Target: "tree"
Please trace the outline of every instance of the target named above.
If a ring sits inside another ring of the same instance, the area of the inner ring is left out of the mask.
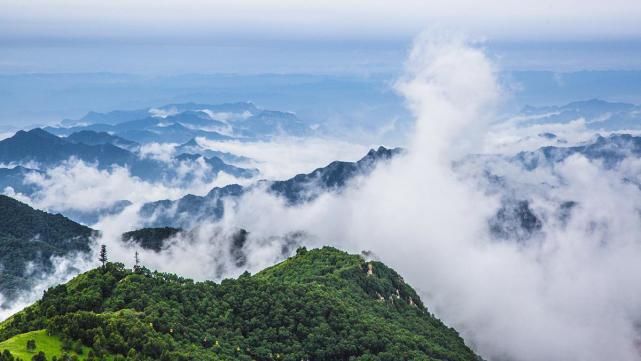
[[[101,247],[100,253],[99,260],[102,264],[103,268],[104,267],[108,260],[107,256],[107,252],[106,245],[102,244]]]
[[[47,361],[46,355],[45,355],[43,351],[40,351],[40,352],[32,357],[32,361]]]
[[[14,361],[15,359],[14,357],[9,350],[5,349],[0,356],[0,360],[5,361]]]
[[[34,339],[29,339],[26,344],[26,347],[28,351],[35,351],[36,347],[37,349],[36,343]]]

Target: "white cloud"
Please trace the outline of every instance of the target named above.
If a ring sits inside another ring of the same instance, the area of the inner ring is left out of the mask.
[[[268,1],[252,0],[237,2],[194,0],[187,2],[174,0],[165,1],[161,7],[149,0],[141,0],[115,3],[96,1],[65,0],[54,2],[5,0],[5,17],[9,26],[16,22],[21,24],[11,33],[32,34],[48,30],[58,34],[81,28],[85,34],[100,35],[140,36],[158,34],[174,37],[186,34],[193,37],[233,35],[250,38],[254,36],[295,39],[315,37],[333,38],[351,36],[378,38],[408,36],[424,28],[426,24],[438,24],[464,29],[470,32],[480,32],[502,38],[527,37],[618,36],[628,37],[641,35],[638,19],[641,15],[641,4],[624,0],[616,0],[612,2],[568,0],[556,1],[553,6],[544,2],[528,2],[525,7],[523,2],[511,0],[486,1],[482,4],[469,0],[455,0],[447,3],[412,0],[391,2],[379,0],[317,1]],[[509,26],[510,32],[504,31]]]
[[[215,141],[199,138],[199,144],[206,148],[230,153],[250,158],[252,162],[242,165],[258,168],[263,178],[280,180],[289,178],[301,173],[308,173],[316,168],[325,166],[331,162],[337,160],[355,161],[359,159],[365,155],[369,149],[367,146],[347,142],[339,140],[322,138],[281,138],[266,142]]]
[[[216,178],[211,178],[211,168],[200,159],[193,162],[189,161],[177,163],[174,169],[178,177],[173,181],[161,181],[155,182],[145,181],[132,175],[127,168],[116,166],[106,169],[99,169],[93,165],[77,160],[72,159],[60,165],[49,169],[42,173],[29,173],[25,179],[25,183],[37,186],[37,191],[29,197],[6,190],[13,196],[25,201],[35,207],[41,209],[90,211],[110,207],[116,202],[126,200],[138,204],[163,199],[177,199],[189,193],[203,195],[214,187],[234,183],[246,184],[249,179],[238,179],[221,171]]]
[[[619,168],[608,171],[580,156],[573,156],[556,166],[529,172],[497,160],[493,166],[531,200],[533,208],[544,217],[541,235],[529,242],[494,241],[488,231],[487,220],[497,211],[499,200],[478,187],[478,179],[471,173],[454,173],[449,163],[470,152],[479,152],[491,145],[498,148],[541,129],[522,130],[512,139],[509,129],[492,128],[493,110],[501,98],[493,67],[481,50],[469,46],[460,39],[422,37],[418,40],[398,86],[416,117],[416,130],[406,155],[376,169],[373,174],[339,195],[329,193],[303,206],[286,207],[282,200],[257,189],[244,195],[238,204],[230,204],[221,223],[201,225],[190,237],[178,236],[168,252],[160,255],[143,251],[143,263],[151,267],[201,279],[218,277],[216,268],[231,276],[245,268],[235,266],[226,251],[231,233],[241,227],[251,231],[251,241],[246,247],[249,269],[256,270],[282,257],[283,235],[302,230],[310,236],[302,240],[312,246],[328,243],[353,252],[368,249],[397,270],[419,291],[432,312],[460,331],[467,342],[485,358],[533,361],[639,360],[637,324],[641,321],[641,244],[637,235],[641,233],[641,191],[622,179],[640,179],[641,163],[634,159],[625,160]],[[269,177],[285,178],[337,159],[357,160],[364,152],[363,147],[317,139],[307,142],[289,139],[274,143],[210,142],[209,147],[256,159]],[[133,251],[119,243],[119,234],[139,224],[134,206],[121,215],[105,218],[98,224],[115,260],[133,262]],[[583,137],[584,124],[579,121],[554,128],[575,142]],[[566,224],[551,216],[560,201],[577,201]],[[484,136],[496,138],[488,142]]]
[[[448,42],[424,40],[418,43],[408,66],[408,75],[398,84],[417,116],[417,132],[407,155],[379,168],[356,188],[350,189],[342,195],[326,195],[309,204],[293,208],[284,207],[281,201],[261,192],[248,193],[236,208],[228,208],[223,225],[245,227],[264,238],[303,229],[318,240],[355,252],[367,249],[401,272],[409,283],[417,287],[433,312],[460,331],[468,343],[486,358],[532,361],[547,360],[638,360],[636,323],[641,321],[641,270],[638,260],[641,256],[639,208],[641,204],[641,192],[633,185],[624,183],[620,174],[609,172],[581,157],[570,157],[552,172],[538,169],[539,175],[514,168],[509,170],[513,179],[537,186],[537,179],[557,180],[556,185],[546,189],[547,194],[527,193],[537,211],[551,212],[559,200],[573,200],[579,202],[567,226],[545,214],[542,236],[529,243],[501,242],[491,239],[486,221],[498,208],[498,200],[476,189],[473,179],[462,180],[448,167],[452,157],[484,145],[478,137],[488,125],[492,108],[500,96],[491,65],[480,50],[468,47],[461,41]],[[638,167],[633,161],[623,168],[633,173]]]
[[[98,258],[90,254],[78,253],[62,257],[52,257],[51,262],[54,267],[53,271],[48,274],[37,275],[34,280],[34,285],[28,290],[18,295],[8,308],[0,308],[0,322],[31,304],[36,300],[41,298],[45,290],[51,287],[68,281],[80,272],[83,272],[96,266]],[[4,295],[0,294],[0,304],[2,304]]]

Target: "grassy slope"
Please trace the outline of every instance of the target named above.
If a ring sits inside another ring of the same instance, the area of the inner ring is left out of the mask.
[[[7,349],[16,357],[18,357],[24,360],[30,360],[36,354],[41,351],[45,353],[48,359],[50,359],[54,356],[60,357],[63,353],[62,348],[62,343],[59,337],[47,335],[46,330],[37,330],[17,335],[7,340],[0,343],[0,351]],[[37,346],[35,351],[28,351],[26,348],[27,341],[31,339],[35,340]],[[85,360],[88,354],[91,349],[83,346],[83,351],[82,355],[77,355],[80,360]],[[75,355],[75,352],[67,352],[71,355]]]

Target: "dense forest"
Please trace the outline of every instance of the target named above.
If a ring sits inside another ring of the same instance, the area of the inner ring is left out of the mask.
[[[0,195],[0,266],[0,292],[9,299],[21,290],[28,289],[33,275],[27,271],[27,264],[32,264],[34,268],[45,274],[52,268],[51,257],[67,255],[73,252],[90,252],[90,241],[95,231],[72,221],[59,214],[51,214],[38,210],[7,196]]]
[[[430,314],[414,290],[393,270],[381,263],[326,247],[314,250],[299,249],[294,257],[254,275],[246,273],[235,279],[227,279],[218,284],[210,281],[196,282],[170,274],[154,272],[140,266],[131,271],[119,263],[111,263],[78,276],[68,283],[48,289],[41,300],[0,324],[0,344],[30,332],[38,331],[60,340],[65,350],[57,359],[70,359],[74,349],[90,348],[81,359],[134,360],[421,360],[479,360],[455,331]],[[55,356],[44,354],[50,361]]]

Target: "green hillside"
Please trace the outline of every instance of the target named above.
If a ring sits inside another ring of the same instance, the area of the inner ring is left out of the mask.
[[[71,357],[75,357],[79,360],[84,361],[92,355],[91,349],[87,347],[78,344],[74,345],[71,343],[65,346],[59,336],[49,335],[46,330],[37,330],[17,335],[0,343],[0,351],[7,350],[15,357],[27,361],[40,352],[44,352],[49,358],[55,357],[60,360],[65,354]],[[33,339],[36,347],[31,350],[27,349],[27,342]],[[69,350],[65,350],[68,346]],[[0,360],[4,361],[0,356]]]
[[[75,252],[89,252],[90,239],[95,231],[72,221],[59,214],[54,215],[34,209],[27,205],[4,195],[0,195],[0,293],[10,299],[20,290],[29,289],[33,275],[26,271],[27,264],[31,263],[35,269],[46,273],[52,269],[51,256],[60,256]]]
[[[395,271],[378,262],[367,262],[361,257],[326,247],[314,250],[299,249],[296,256],[252,276],[246,273],[235,279],[227,279],[218,284],[211,282],[196,282],[173,275],[142,270],[132,271],[115,262],[78,276],[67,284],[49,289],[40,301],[0,324],[0,341],[31,331],[45,329],[51,334],[66,342],[79,341],[98,355],[115,355],[114,360],[357,360],[478,360],[477,356],[466,346],[455,330],[446,326],[427,311],[417,294]]]

